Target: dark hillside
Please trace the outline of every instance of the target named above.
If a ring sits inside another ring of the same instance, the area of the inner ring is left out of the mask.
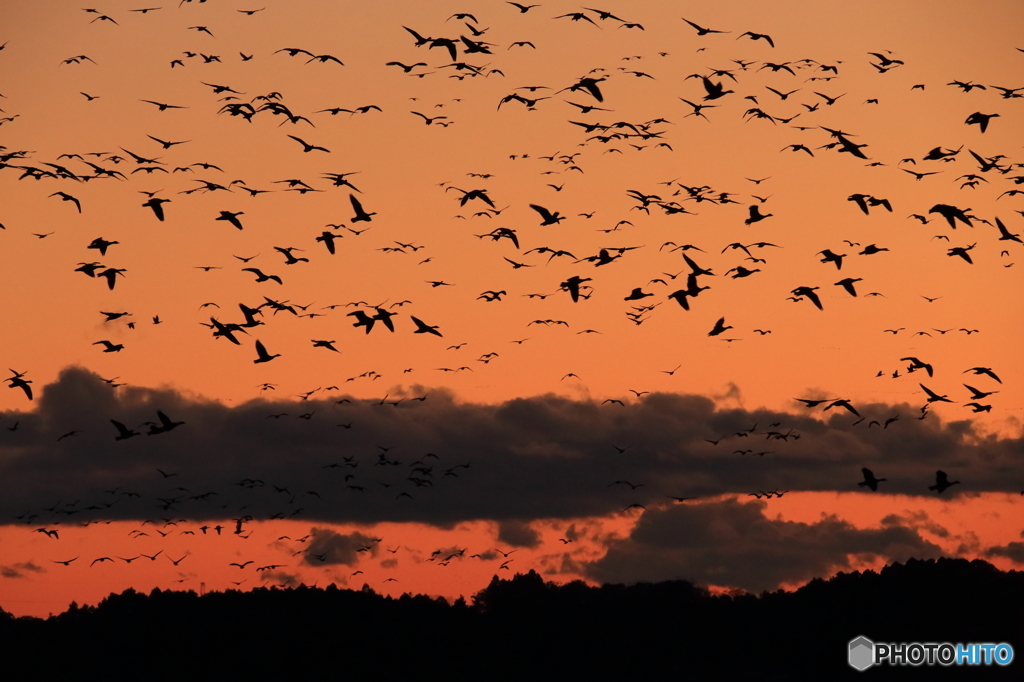
[[[438,675],[493,679],[562,676],[607,679],[666,673],[680,679],[731,679],[755,675],[763,679],[1020,679],[1019,660],[1008,667],[874,667],[861,673],[847,666],[846,643],[861,634],[876,642],[1006,642],[1024,654],[1024,572],[1003,572],[982,561],[944,559],[893,564],[879,572],[842,574],[828,581],[816,580],[795,592],[717,597],[685,581],[593,587],[580,583],[552,585],[533,572],[507,580],[496,579],[469,604],[408,595],[395,599],[363,591],[303,587],[206,594],[154,590],[149,596],[131,590],[108,597],[97,606],[76,607],[46,620],[12,617],[0,611],[0,638],[7,653],[5,668],[50,678],[60,675],[170,679],[197,674],[266,679],[271,675],[365,675],[375,679],[402,679]]]

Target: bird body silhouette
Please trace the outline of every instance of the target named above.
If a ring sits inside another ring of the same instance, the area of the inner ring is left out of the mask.
[[[939,469],[936,473],[936,483],[928,488],[929,490],[933,490],[940,494],[953,485],[960,484],[960,481],[949,481],[947,473]]]
[[[274,354],[272,355],[268,353],[264,345],[257,339],[255,343],[255,348],[258,358],[252,361],[257,364],[268,362],[275,358],[280,357],[280,354]]]
[[[410,316],[412,321],[416,324],[417,328],[414,332],[419,334],[426,333],[432,334],[440,337],[444,336],[438,331],[437,332],[438,326],[434,326],[428,325],[418,318],[414,316]]]
[[[888,480],[884,478],[880,479],[876,478],[871,470],[863,467],[861,470],[865,479],[857,484],[860,486],[867,486],[873,491],[877,491],[879,483]]]
[[[721,317],[715,324],[714,328],[709,332],[708,331],[708,336],[717,336],[721,334],[725,331],[734,327],[730,326],[724,326],[725,318]]]
[[[111,419],[111,423],[114,425],[118,432],[118,434],[115,438],[116,441],[125,440],[132,437],[142,435],[134,430],[129,429],[121,422]]]
[[[360,202],[354,195],[350,194],[349,196],[352,207],[356,215],[351,220],[351,222],[362,222],[360,221],[370,222],[376,213],[367,213],[363,208]]]

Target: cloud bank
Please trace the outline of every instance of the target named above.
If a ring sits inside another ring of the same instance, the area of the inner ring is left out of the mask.
[[[685,504],[644,513],[628,538],[610,541],[606,556],[583,566],[583,574],[601,582],[656,582],[684,577],[696,583],[735,587],[756,593],[851,568],[851,557],[903,562],[910,558],[937,558],[943,554],[939,547],[921,537],[917,530],[899,525],[885,524],[879,529],[858,529],[848,522],[829,516],[816,523],[807,523],[770,519],[763,514],[768,505],[762,501],[743,502],[726,500],[719,502],[696,505]]]
[[[415,521],[448,527],[465,520],[489,519],[501,522],[503,540],[521,547],[536,542],[524,524],[532,520],[607,515],[637,503],[649,506],[670,502],[669,496],[701,497],[776,490],[928,495],[939,468],[960,482],[943,495],[1019,490],[1024,457],[1023,439],[980,434],[966,421],[944,422],[933,414],[919,421],[917,405],[858,404],[864,423],[842,410],[782,412],[720,407],[703,396],[656,393],[624,406],[546,395],[494,404],[459,403],[450,393],[431,389],[423,401],[405,400],[396,405],[349,399],[335,392],[302,402],[251,401],[234,407],[198,399],[170,389],[110,388],[95,373],[71,367],[39,392],[34,411],[0,413],[0,473],[0,520],[43,522],[47,519],[141,519],[165,516],[209,521],[247,513],[255,518],[295,518],[327,522]],[[859,486],[862,466],[887,479],[875,493]],[[112,419],[141,434],[120,441]],[[901,418],[886,429],[865,424],[896,415]],[[181,425],[167,431],[157,417],[157,410]]]

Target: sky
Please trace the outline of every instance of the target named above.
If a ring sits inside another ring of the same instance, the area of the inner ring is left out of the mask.
[[[550,579],[598,582],[686,579],[718,589],[766,590],[912,557],[966,556],[1012,569],[1024,563],[1019,503],[1024,488],[1020,343],[1024,204],[1021,16],[1016,4],[723,2],[691,8],[668,2],[536,5],[524,12],[507,2],[382,3],[189,1],[159,6],[8,1],[0,9],[0,285],[6,293],[0,352],[8,390],[0,391],[0,608],[41,616],[129,587],[202,589],[330,583],[400,594],[472,595],[495,576],[536,569]],[[958,483],[936,492],[937,470]],[[883,481],[869,490],[862,467]]]

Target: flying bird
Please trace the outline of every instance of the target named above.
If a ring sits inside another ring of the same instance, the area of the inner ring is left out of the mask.
[[[566,216],[561,216],[559,212],[552,212],[544,207],[530,203],[529,207],[535,211],[541,216],[542,220],[541,226],[544,226],[557,224],[566,219]]]
[[[813,287],[801,286],[791,291],[792,294],[797,297],[805,297],[813,303],[819,310],[823,310],[823,307],[819,298],[815,292],[819,287]]]
[[[50,195],[51,197],[55,196],[59,196],[62,200],[68,202],[72,202],[76,206],[79,213],[82,213],[82,208],[81,203],[78,199],[71,195],[64,192],[56,192]]]
[[[152,197],[141,206],[151,208],[156,217],[162,222],[165,218],[163,207],[163,204],[171,201],[172,200]]]
[[[280,357],[280,354],[276,354],[272,355],[268,353],[264,345],[257,339],[254,346],[258,356],[253,362],[257,364],[268,362],[277,357]]]
[[[723,317],[716,321],[714,328],[706,335],[711,336],[717,336],[721,334],[725,331],[734,327],[730,326],[724,326],[725,318]]]
[[[745,225],[750,225],[761,221],[769,217],[773,217],[773,214],[761,214],[759,207],[757,204],[748,207],[749,217],[744,222]]]
[[[118,431],[118,435],[114,438],[117,441],[125,440],[132,437],[142,435],[136,431],[129,429],[121,422],[111,419],[110,421]]]
[[[707,28],[701,26],[684,18],[681,19],[688,24],[697,31],[697,36],[703,36],[716,33],[729,33],[729,31],[724,31]]]
[[[928,396],[927,403],[938,402],[949,402],[951,403],[954,402],[947,397],[943,395],[941,396],[934,392],[924,385],[919,383],[919,385],[922,389]]]
[[[12,371],[13,376],[5,379],[5,381],[9,382],[9,388],[18,388],[22,389],[28,399],[33,401],[33,393],[30,385],[33,381],[24,379],[24,373],[15,372],[14,370],[9,370]]]
[[[411,320],[416,324],[417,328],[413,333],[428,333],[440,337],[444,336],[438,331],[438,326],[434,326],[428,325],[418,318],[414,316],[410,316]]]
[[[984,375],[988,376],[993,379],[999,383],[1002,383],[1001,379],[993,372],[991,368],[981,367],[974,367],[966,370],[962,373],[972,372],[976,375]]]
[[[359,222],[363,221],[368,222],[372,221],[372,216],[377,214],[376,212],[368,213],[363,209],[362,205],[354,195],[350,194],[349,197],[351,205],[356,215],[351,220],[351,222]]]
[[[953,485],[960,484],[960,481],[949,481],[946,472],[939,470],[935,473],[936,479],[936,483],[928,488],[929,490],[933,490],[940,494]]]
[[[243,212],[232,212],[221,210],[219,216],[214,220],[224,221],[228,222],[239,230],[243,229],[242,223],[238,220],[238,216],[243,215]]]
[[[876,478],[872,471],[866,468],[861,469],[864,479],[864,480],[858,483],[858,486],[867,486],[873,491],[877,492],[878,484],[887,480],[884,478],[880,479]]]
[[[755,33],[750,31],[746,31],[740,35],[737,39],[744,37],[749,37],[752,41],[763,40],[769,44],[773,49],[775,46],[774,42],[770,35]]]
[[[329,153],[331,151],[326,148],[321,146],[314,145],[306,142],[300,138],[292,135],[288,135],[288,137],[300,143],[303,147],[303,152],[308,153],[317,150]]]

